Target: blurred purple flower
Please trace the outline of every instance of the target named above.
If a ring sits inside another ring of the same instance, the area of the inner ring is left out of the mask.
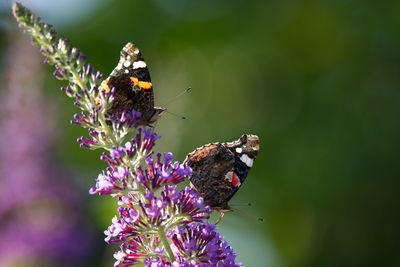
[[[50,110],[52,106],[42,96],[40,90],[42,83],[39,53],[25,39],[17,38],[10,47],[8,62],[5,75],[7,82],[3,88],[0,113],[2,118],[0,128],[2,135],[0,142],[0,222],[0,266],[26,266],[35,262],[39,265],[68,266],[84,262],[91,249],[91,235],[82,220],[76,207],[79,206],[79,199],[75,189],[63,181],[64,176],[60,174],[60,170],[52,161],[49,154],[54,138],[53,124]]]

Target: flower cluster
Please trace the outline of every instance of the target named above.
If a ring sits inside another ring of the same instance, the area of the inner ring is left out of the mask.
[[[101,158],[109,164],[109,167],[98,176],[95,188],[90,189],[90,194],[109,194],[114,196],[120,193],[145,189],[151,191],[153,191],[167,184],[177,184],[183,181],[191,172],[190,167],[178,162],[172,162],[173,157],[172,153],[164,153],[164,161],[161,160],[162,155],[157,153],[157,162],[154,163],[152,150],[156,140],[161,137],[154,133],[151,129],[139,128],[136,136],[126,143],[124,147],[111,148],[110,153],[103,153]],[[140,164],[143,160],[146,165],[144,169]]]
[[[107,236],[106,239],[107,242],[123,241],[135,236],[150,234],[154,233],[156,228],[161,227],[164,229],[173,229],[177,225],[208,219],[211,212],[210,206],[204,206],[202,199],[190,189],[186,188],[182,190],[176,190],[175,186],[166,186],[161,193],[161,197],[156,197],[153,192],[144,195],[126,196],[120,197],[120,206],[118,209],[120,220],[114,217],[112,225],[105,232]]]
[[[99,110],[96,108],[94,108],[92,113],[88,114],[84,112],[81,113],[81,115],[77,114],[74,115],[74,120],[71,120],[71,123],[82,126],[88,128],[89,132],[90,138],[83,137],[83,136],[77,139],[81,147],[84,147],[92,149],[107,147],[112,149],[114,143],[121,144],[122,140],[131,132],[132,127],[138,126],[141,120],[141,113],[134,110],[128,111],[125,108],[122,112],[118,111],[113,115],[108,117],[107,121],[111,125],[107,125],[107,130],[113,133],[117,133],[111,143],[109,137],[107,133],[103,127],[99,126]]]
[[[160,263],[165,263],[169,262],[167,257],[162,254],[166,251],[163,249],[158,249],[162,244],[161,239],[156,235],[151,235],[147,236],[141,235],[130,239],[124,243],[120,246],[120,250],[114,254],[114,258],[117,260],[113,266],[131,266],[141,262],[147,262],[153,258],[159,259]],[[166,266],[165,264],[160,266]],[[145,264],[148,266],[150,264]]]
[[[172,152],[154,155],[153,148],[160,137],[150,128],[140,127],[142,117],[140,112],[124,110],[109,114],[117,87],[106,92],[98,90],[102,76],[99,72],[94,72],[90,64],[84,65],[85,58],[78,49],[70,47],[66,39],[56,39],[56,34],[50,25],[43,23],[26,8],[19,4],[13,4],[14,15],[22,28],[32,35],[34,44],[40,47],[46,63],[54,65],[56,69],[54,74],[57,78],[68,80],[71,84],[61,90],[71,97],[75,97],[75,105],[83,111],[80,115],[76,114],[71,123],[87,128],[89,132],[89,137],[80,137],[78,141],[82,147],[93,149],[101,148],[106,150],[101,157],[109,166],[97,176],[96,186],[89,190],[89,194],[109,195],[118,199],[118,215],[112,219],[112,223],[105,232],[107,243],[120,243],[120,251],[115,254],[116,261],[115,266],[129,266],[139,263],[144,263],[148,266],[236,266],[235,255],[232,250],[217,232],[215,226],[205,221],[209,218],[211,211],[210,207],[204,204],[203,198],[189,188],[178,189],[177,185],[185,180],[193,172],[189,166],[173,160]],[[131,140],[126,143],[127,136],[131,136]]]
[[[148,170],[144,171],[139,165],[137,174],[135,174],[136,180],[149,190],[155,190],[161,187],[166,184],[171,184],[169,183],[177,184],[183,181],[191,172],[191,168],[178,162],[171,163],[173,157],[172,153],[164,153],[164,162],[161,162],[161,154],[157,154],[157,161],[155,165],[152,156],[147,157],[145,161],[148,167]]]
[[[172,240],[173,244],[172,249],[175,255],[176,260],[180,265],[189,266],[211,266],[215,265],[222,266],[241,266],[235,263],[236,255],[226,241],[223,241],[222,237],[216,231],[216,226],[208,222],[204,222],[200,224],[191,223],[183,226],[178,227],[174,230],[168,233],[168,237]]]
[[[216,231],[216,226],[208,222],[204,222],[199,224],[191,223],[178,227],[174,230],[170,231],[167,237],[173,242],[171,249],[176,261],[171,262],[167,257],[157,255],[159,250],[153,250],[146,248],[150,255],[144,262],[148,266],[197,266],[201,267],[214,266],[242,266],[235,262],[236,255],[231,248]],[[142,236],[132,239],[130,246],[121,246],[121,250],[117,252],[114,256],[119,264],[123,265],[132,263],[144,256],[138,248],[143,247]],[[161,242],[155,238],[152,243],[156,246]]]

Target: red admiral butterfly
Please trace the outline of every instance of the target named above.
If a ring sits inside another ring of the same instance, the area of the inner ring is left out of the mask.
[[[249,171],[253,164],[259,149],[259,136],[243,134],[238,140],[228,143],[216,143],[208,144],[197,149],[191,153],[186,157],[185,162],[192,168],[193,172],[189,177],[190,181],[190,186],[202,196],[203,196],[205,204],[209,205],[213,210],[221,212],[222,214],[227,212],[232,211],[228,204],[228,202],[238,190],[241,185],[244,181]]]
[[[119,62],[108,78],[102,82],[99,88],[99,92],[105,91],[107,94],[114,86],[116,89],[112,106],[107,112],[109,115],[114,113],[118,110],[122,110],[126,107],[129,111],[133,109],[142,113],[142,118],[141,125],[149,125],[154,122],[162,115],[165,110],[164,108],[154,107],[154,98],[152,85],[147,65],[138,48],[133,44],[129,42],[123,48],[120,53],[121,54]],[[101,107],[100,99],[97,97],[96,102],[99,107]]]

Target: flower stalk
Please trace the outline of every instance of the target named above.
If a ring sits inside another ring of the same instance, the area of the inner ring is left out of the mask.
[[[170,244],[167,239],[163,226],[160,226],[158,229],[158,234],[165,249],[168,255],[169,259],[171,262],[175,262],[175,258],[170,246]]]

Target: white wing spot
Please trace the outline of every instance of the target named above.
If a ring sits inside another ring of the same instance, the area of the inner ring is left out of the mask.
[[[240,158],[240,160],[246,164],[249,168],[252,167],[254,160],[250,158],[247,154],[243,154]]]
[[[137,61],[133,63],[133,68],[136,69],[141,68],[145,68],[147,66],[145,62],[143,61]]]
[[[228,182],[232,182],[232,178],[233,172],[232,171],[228,172],[225,176],[225,180],[230,181]]]
[[[131,64],[129,61],[126,61],[123,63],[124,67],[128,68]]]
[[[238,153],[242,153],[242,149],[243,148],[239,147],[237,148],[236,149],[237,154]]]

